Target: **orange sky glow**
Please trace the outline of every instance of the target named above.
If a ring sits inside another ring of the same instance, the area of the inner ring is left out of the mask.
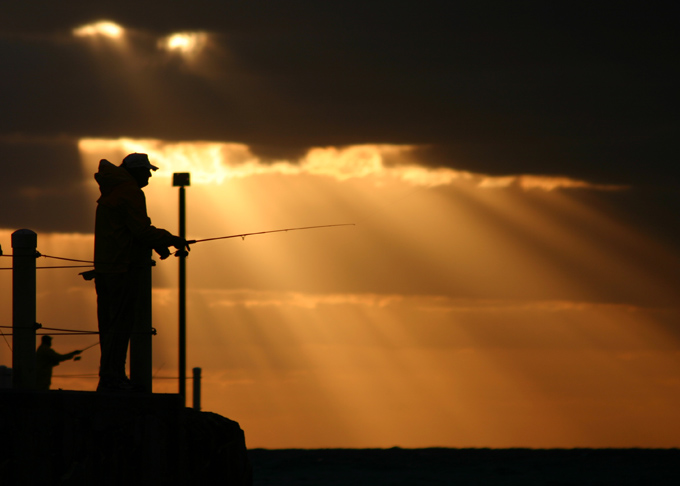
[[[159,168],[145,190],[153,224],[177,233],[177,190],[170,181],[173,172],[190,172],[192,183],[187,189],[187,236],[192,239],[313,225],[353,223],[357,226],[282,233],[195,244],[187,261],[188,368],[203,368],[203,408],[241,423],[249,447],[283,448],[368,447],[677,447],[680,427],[675,417],[680,404],[678,335],[672,332],[679,314],[670,280],[680,262],[664,245],[616,219],[598,206],[598,195],[627,188],[530,175],[499,177],[423,166],[415,159],[413,146],[375,145],[313,148],[302,159],[263,162],[244,144],[123,139],[83,139],[80,144],[84,191],[91,193],[92,222],[98,190],[92,176],[101,157],[118,163],[127,152],[146,152]],[[38,321],[46,327],[97,330],[94,285],[79,278],[77,268],[38,271]],[[154,268],[154,392],[177,392],[177,263],[173,257]],[[56,368],[53,388],[95,390],[99,353],[96,347],[84,353],[81,362],[66,362]],[[38,234],[38,249],[42,254],[78,259],[92,259],[93,234]],[[11,271],[0,272],[1,324],[11,326]],[[97,337],[56,336],[54,348],[63,353],[92,344]],[[11,229],[2,229],[0,243],[6,255],[11,253]],[[10,347],[1,342],[0,364],[11,365]],[[0,266],[11,266],[10,258],[1,258]],[[58,264],[39,258],[38,265]]]

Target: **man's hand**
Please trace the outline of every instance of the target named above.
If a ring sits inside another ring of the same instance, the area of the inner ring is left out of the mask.
[[[190,249],[189,245],[185,239],[178,236],[171,236],[163,242],[168,246],[160,246],[153,249],[160,256],[161,260],[163,260],[169,257],[171,253],[168,247],[174,247],[179,251],[175,252],[176,256],[180,255],[187,256]]]
[[[188,243],[185,239],[178,236],[172,236],[169,244],[176,248],[175,256],[184,257],[188,256],[188,252],[191,250]]]
[[[178,236],[172,236],[170,242],[170,246],[174,247],[178,250],[182,251],[187,250],[185,251],[190,251],[189,245],[185,239]]]
[[[169,257],[171,253],[170,254],[170,250],[166,247],[161,247],[163,246],[154,248],[154,251],[160,256],[161,260],[163,260]]]

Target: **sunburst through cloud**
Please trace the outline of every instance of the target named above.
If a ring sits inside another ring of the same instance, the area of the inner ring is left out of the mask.
[[[187,189],[188,238],[196,239],[312,225],[352,223],[356,225],[194,244],[188,261],[188,365],[204,368],[204,407],[240,420],[253,447],[672,446],[678,431],[669,425],[680,400],[680,386],[674,378],[680,358],[673,326],[679,316],[667,275],[678,270],[678,259],[663,245],[606,216],[592,204],[594,196],[628,190],[623,187],[536,176],[511,178],[428,167],[413,160],[414,146],[383,145],[314,148],[297,160],[262,161],[244,143],[167,142],[151,139],[84,139],[79,142],[83,173],[94,173],[101,157],[118,164],[127,152],[146,152],[159,168],[145,190],[153,224],[174,231],[177,225],[177,189],[170,184],[173,172],[191,172],[192,184]],[[173,260],[159,262],[154,270],[154,390],[172,393],[177,387],[177,268]],[[96,327],[94,288],[78,276],[78,270],[42,270],[38,279],[39,318],[56,326]],[[39,234],[39,251],[87,261],[92,256],[92,235]],[[74,368],[55,378],[55,386],[87,390],[94,386],[92,379],[76,376]],[[78,375],[96,374],[96,351],[84,359]],[[59,337],[58,347],[67,348],[86,344],[81,337]],[[602,421],[603,410],[614,406],[618,412]],[[92,181],[90,195],[93,207],[98,194]],[[4,249],[11,232],[3,231]]]

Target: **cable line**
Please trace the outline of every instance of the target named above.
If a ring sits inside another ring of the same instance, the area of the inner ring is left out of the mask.
[[[44,255],[39,255],[45,258],[49,258],[54,259],[68,261],[85,263],[89,263],[94,264],[95,262],[90,260],[86,260],[74,259],[69,258],[46,255],[42,254]]]
[[[44,330],[59,331],[63,332],[80,333],[88,333],[95,332],[97,331],[83,330],[78,330],[59,328],[53,328],[41,326],[39,329]]]
[[[36,267],[36,269],[55,269],[76,268],[91,268],[94,266],[92,265],[72,265],[68,266],[52,266],[40,267]]]
[[[97,374],[69,374],[67,375],[53,375],[53,378],[57,378],[55,377],[62,378],[97,378],[100,376]]]

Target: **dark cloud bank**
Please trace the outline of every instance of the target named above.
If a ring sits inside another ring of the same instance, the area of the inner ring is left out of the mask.
[[[623,203],[624,212],[656,212],[675,204],[680,172],[675,166],[677,132],[677,35],[670,11],[634,2],[618,2],[611,7],[582,2],[268,2],[183,1],[179,2],[68,2],[67,6],[46,2],[7,5],[0,21],[0,50],[5,68],[1,78],[0,159],[7,175],[0,183],[2,207],[19,200],[43,204],[56,197],[68,212],[84,203],[70,182],[80,168],[74,143],[81,137],[150,137],[171,140],[218,140],[248,143],[263,158],[294,157],[312,146],[376,143],[422,144],[424,163],[483,173],[565,175],[595,182],[634,185],[645,204],[629,208]],[[135,61],[70,35],[71,28],[105,18],[128,28]],[[187,29],[211,32],[211,46],[195,66],[163,56],[156,49],[157,38]],[[84,229],[86,223],[76,218],[59,226],[64,230]],[[19,222],[5,213],[1,226],[16,227]],[[29,190],[50,187],[49,196]],[[659,231],[676,234],[675,227]]]

